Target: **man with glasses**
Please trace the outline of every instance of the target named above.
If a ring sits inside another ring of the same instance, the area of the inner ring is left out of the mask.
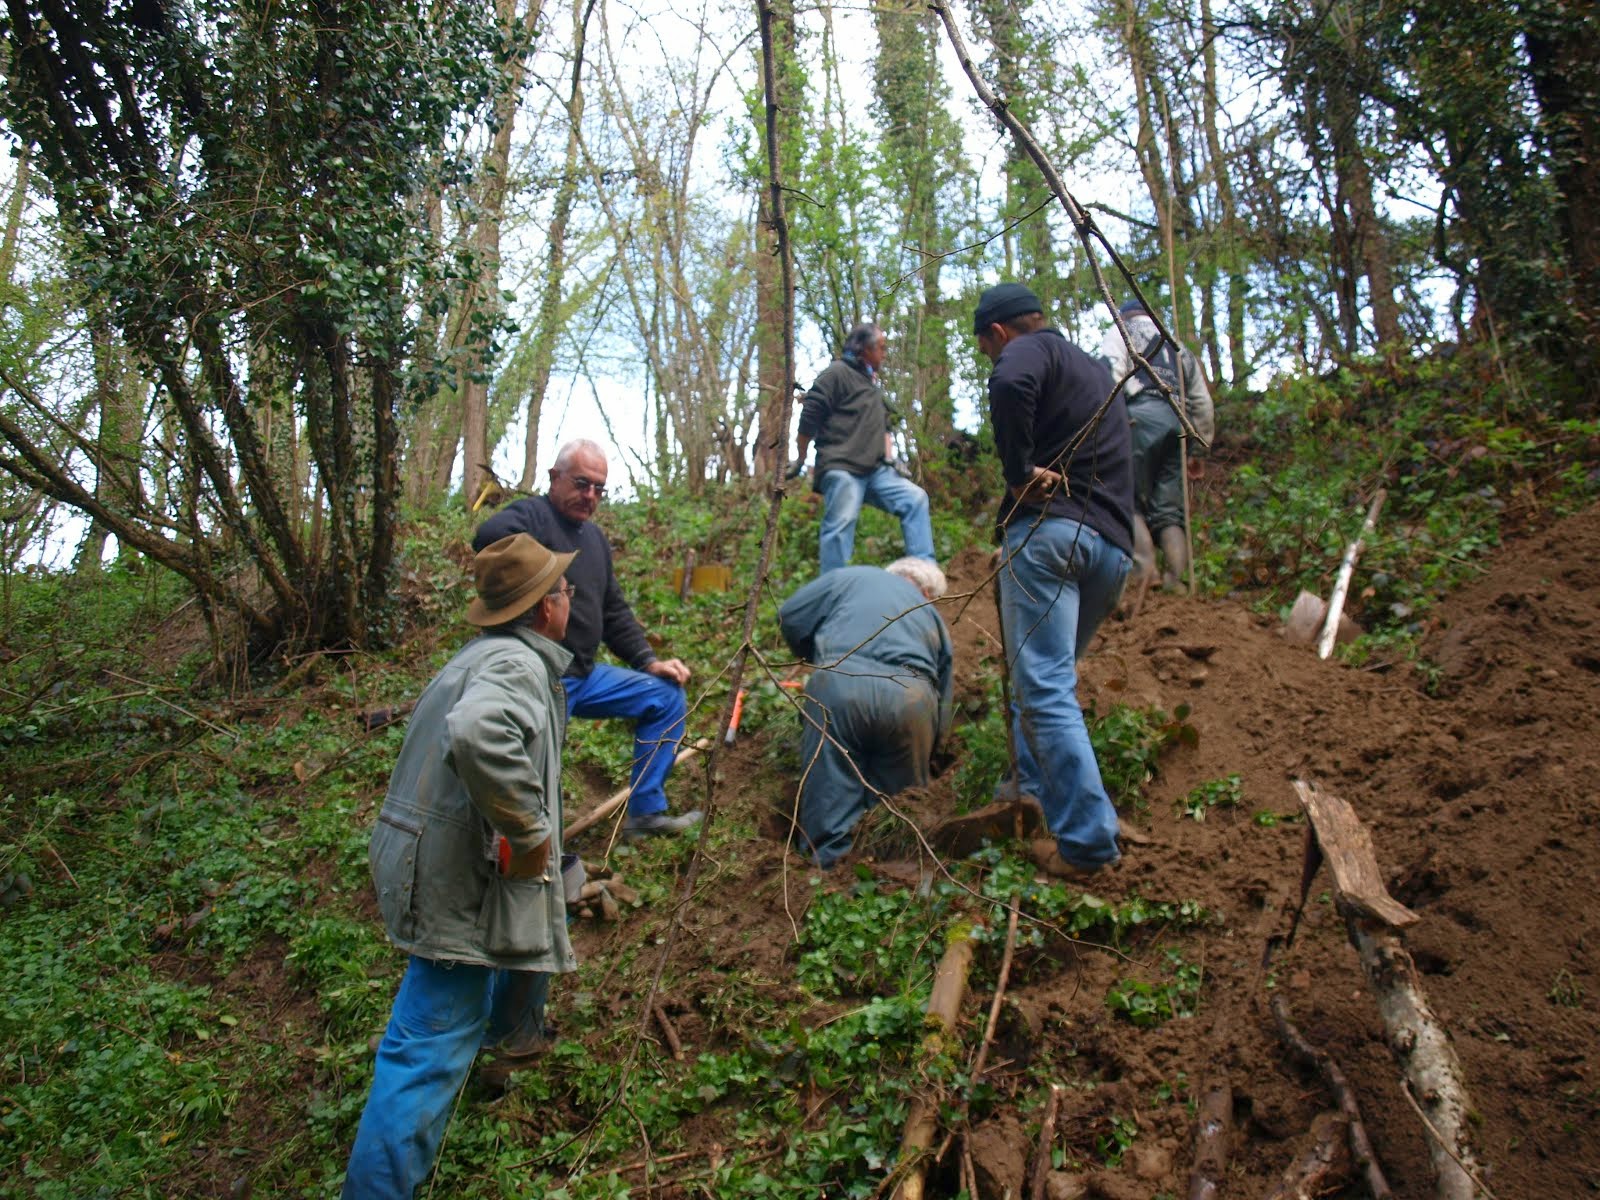
[[[668,815],[664,786],[685,728],[686,701],[683,688],[691,672],[680,659],[658,659],[615,578],[610,542],[592,520],[605,493],[608,465],[603,449],[592,440],[580,439],[563,445],[550,472],[548,493],[515,501],[483,523],[473,538],[477,550],[515,532],[527,533],[557,552],[580,551],[567,575],[573,589],[564,645],[574,657],[563,679],[569,717],[584,719],[620,717],[636,722],[628,815],[622,831],[629,838],[675,834],[696,825],[703,815],[697,810],[678,816]],[[602,641],[626,667],[595,663]]]

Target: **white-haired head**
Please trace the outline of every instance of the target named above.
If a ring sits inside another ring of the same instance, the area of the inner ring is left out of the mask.
[[[945,595],[948,585],[944,574],[937,564],[926,559],[907,556],[894,561],[885,568],[890,573],[911,581],[929,600],[937,600]]]
[[[603,462],[606,458],[605,449],[593,439],[579,438],[565,443],[559,450],[552,470],[565,471],[572,466],[574,458],[581,454],[598,456]]]

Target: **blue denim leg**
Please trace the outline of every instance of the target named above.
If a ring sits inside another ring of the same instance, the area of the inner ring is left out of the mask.
[[[799,823],[814,858],[824,868],[831,866],[851,848],[855,824],[877,800],[876,791],[890,796],[909,787],[927,785],[939,704],[938,697],[931,684],[853,655],[848,671],[817,671],[808,679],[803,703],[802,764]]]
[[[1023,520],[1006,528],[1006,554],[1000,574],[1006,638],[1011,662],[1021,788],[1039,800],[1063,859],[1088,868],[1117,860],[1117,815],[1104,788],[1076,694],[1076,662],[1120,596],[1129,568],[1129,557],[1089,527],[1064,518],[1048,518],[1032,524]]]
[[[667,807],[664,785],[684,733],[687,706],[684,690],[675,684],[640,671],[599,664],[585,678],[564,677],[568,716],[586,719],[618,717],[636,721],[634,752],[630,781],[632,791],[628,805],[629,813],[637,817],[665,811]]]
[[[867,478],[855,475],[845,469],[828,470],[819,481],[824,506],[819,539],[819,574],[850,564],[852,558],[856,526],[867,492]]]
[[[490,988],[490,1015],[481,1044],[485,1050],[500,1045],[509,1053],[516,1054],[537,1046],[547,1036],[545,1019],[551,975],[547,972],[496,970]]]
[[[903,477],[890,466],[884,465],[877,468],[867,479],[865,502],[881,509],[896,517],[901,524],[906,556],[935,561],[928,494],[915,483]]]
[[[403,978],[377,1055],[372,1089],[362,1115],[341,1193],[346,1200],[409,1200],[431,1171],[456,1097],[472,1065],[489,1018],[493,971],[488,967],[412,958]]]

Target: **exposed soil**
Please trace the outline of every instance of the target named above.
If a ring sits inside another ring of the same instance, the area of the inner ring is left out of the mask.
[[[1325,1090],[1286,1061],[1265,1006],[1268,981],[1286,998],[1304,1035],[1338,1061],[1358,1095],[1377,1154],[1399,1198],[1433,1195],[1425,1131],[1404,1095],[1359,963],[1319,875],[1296,942],[1262,973],[1264,940],[1284,931],[1299,889],[1304,833],[1290,779],[1306,778],[1350,802],[1372,830],[1379,862],[1397,896],[1424,918],[1406,935],[1435,1010],[1453,1034],[1478,1115],[1477,1147],[1499,1200],[1577,1197],[1600,1189],[1600,1048],[1596,836],[1600,787],[1600,508],[1505,547],[1479,582],[1446,602],[1424,651],[1438,672],[1342,667],[1284,642],[1272,621],[1235,604],[1153,595],[1136,621],[1108,623],[1082,670],[1084,700],[1190,708],[1198,743],[1169,750],[1133,821],[1150,843],[1130,846],[1116,885],[1158,900],[1200,900],[1221,922],[1194,931],[1160,930],[1129,949],[1134,962],[1073,945],[1018,960],[991,1079],[1004,1099],[968,1142],[981,1195],[1018,1194],[1043,1098],[1019,1068],[1047,1064],[1066,1088],[1057,1145],[1086,1168],[1052,1179],[1052,1197],[1187,1195],[1194,1135],[1191,1105],[1207,1081],[1225,1076],[1233,1087],[1235,1120],[1225,1195],[1263,1196],[1305,1147],[1314,1116],[1333,1106]],[[718,757],[720,821],[748,806],[769,837],[706,867],[679,938],[662,1000],[688,1055],[740,1040],[740,1011],[758,995],[795,997],[790,948],[815,871],[785,850],[773,807],[792,802],[793,784],[757,735]],[[1199,1015],[1139,1029],[1107,1011],[1105,990],[1171,946],[1205,970]],[[995,650],[992,599],[980,592],[953,623],[962,703],[984,703],[973,673]],[[920,876],[918,839],[894,818],[865,821],[858,857],[890,881]],[[671,906],[663,903],[609,926],[584,923],[579,951],[591,962],[661,931]],[[1196,784],[1239,773],[1245,802],[1196,824],[1175,806]],[[648,953],[593,988],[633,1021],[656,960]],[[950,773],[895,806],[923,826],[953,807]],[[1139,1135],[1117,1169],[1105,1167],[1093,1144],[1116,1116],[1137,1121]],[[949,565],[954,593],[983,579],[986,554],[970,549]],[[956,1194],[954,1154],[930,1178],[931,1195]],[[708,1154],[727,1131],[709,1118],[688,1131]],[[992,995],[968,995],[962,1020],[981,1024]],[[1269,826],[1252,819],[1261,810],[1291,816]],[[848,867],[829,876],[847,887],[855,875]]]

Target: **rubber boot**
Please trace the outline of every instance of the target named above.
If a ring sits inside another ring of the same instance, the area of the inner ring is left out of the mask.
[[[1189,561],[1185,531],[1181,526],[1168,526],[1159,532],[1159,544],[1165,560],[1165,569],[1162,576],[1163,587],[1171,593],[1185,590]]]
[[[1156,553],[1150,530],[1143,516],[1136,513],[1134,517],[1134,533],[1133,564],[1128,583],[1135,591],[1141,584],[1147,586],[1156,579]]]

